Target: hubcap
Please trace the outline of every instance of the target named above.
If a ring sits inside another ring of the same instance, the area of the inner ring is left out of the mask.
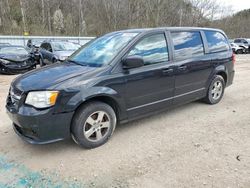
[[[107,135],[111,125],[110,118],[108,114],[106,112],[102,111],[99,111],[92,113],[87,119],[84,125],[83,132],[85,136],[88,140],[92,142],[96,142],[100,140]]]
[[[221,96],[223,91],[223,86],[221,82],[222,81],[216,81],[213,86],[212,90],[211,91],[212,97],[214,100],[218,100]]]

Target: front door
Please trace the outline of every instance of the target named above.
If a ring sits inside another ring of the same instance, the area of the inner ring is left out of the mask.
[[[163,108],[167,108],[171,106],[173,101],[174,89],[174,75],[173,77],[174,70],[169,60],[169,52],[165,34],[164,32],[149,35],[142,38],[129,52],[127,56],[131,56],[135,55],[143,57],[144,62],[144,66],[139,68],[130,69],[128,73],[124,73],[126,81],[126,94],[125,92],[127,110],[129,118],[133,118],[152,112],[156,111]]]

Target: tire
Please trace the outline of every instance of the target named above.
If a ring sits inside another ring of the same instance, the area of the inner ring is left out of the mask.
[[[57,61],[57,59],[53,58],[52,60],[52,64],[56,63]]]
[[[40,67],[46,66],[45,65],[41,59],[40,58],[39,62]]]
[[[116,115],[112,107],[105,103],[96,101],[97,102],[91,102],[84,105],[78,110],[77,111],[73,119],[71,127],[71,131],[72,139],[79,145],[84,148],[85,148],[89,149],[98,147],[106,143],[108,140],[112,135],[115,129],[117,121]]]
[[[243,50],[241,49],[236,51],[238,55],[239,54],[243,54]]]
[[[219,75],[215,75],[212,80],[208,89],[206,97],[204,99],[205,102],[212,105],[216,104],[220,102],[224,94],[225,86],[225,81],[223,77]]]

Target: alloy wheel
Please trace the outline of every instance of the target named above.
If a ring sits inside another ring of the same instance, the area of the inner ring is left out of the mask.
[[[87,119],[84,125],[83,130],[84,135],[86,138],[88,140],[92,142],[97,142],[99,141],[107,135],[111,126],[111,123],[109,115],[106,112],[102,111],[98,111],[93,113],[87,118]]]

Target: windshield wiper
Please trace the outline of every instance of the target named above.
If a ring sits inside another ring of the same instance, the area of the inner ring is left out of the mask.
[[[81,62],[73,61],[75,60],[68,59],[67,62],[73,63],[83,66],[89,66],[86,64]]]

